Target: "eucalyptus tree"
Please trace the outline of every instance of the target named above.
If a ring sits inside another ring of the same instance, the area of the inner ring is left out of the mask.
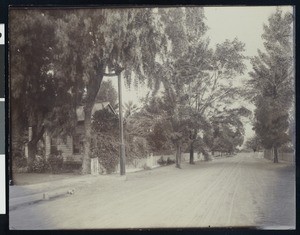
[[[250,88],[249,91],[249,96],[256,106],[255,115],[255,121],[254,126],[256,133],[261,140],[263,147],[269,149],[274,148],[274,162],[278,162],[278,148],[289,140],[288,132],[289,124],[289,114],[294,104],[294,79],[293,52],[294,48],[293,41],[293,14],[289,12],[283,13],[278,7],[276,12],[271,15],[268,20],[268,24],[264,24],[264,32],[262,36],[264,40],[264,45],[265,51],[258,50],[258,55],[251,59],[253,71],[250,72],[251,79],[248,84]]]

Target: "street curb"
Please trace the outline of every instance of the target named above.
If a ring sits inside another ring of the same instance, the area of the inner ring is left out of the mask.
[[[75,189],[73,187],[72,189],[68,188],[69,189],[63,188],[65,189],[60,189],[44,192],[38,193],[31,195],[21,197],[13,198],[9,200],[9,211],[14,210],[21,206],[24,206],[36,203],[43,201],[49,200],[54,198],[66,195],[72,195],[75,193]]]
[[[37,193],[24,196],[20,196],[12,198],[9,199],[9,211],[15,210],[20,207],[49,200],[58,197],[66,195],[73,195],[75,192],[75,188],[67,188],[67,186],[65,186],[65,187],[57,189],[48,189],[48,191],[44,191]],[[126,181],[128,180],[127,175],[123,176],[118,177],[118,180],[122,181]],[[133,173],[145,171],[147,170],[141,168],[135,171],[129,172],[127,173]],[[159,165],[156,165],[150,169],[155,169],[163,167]],[[79,182],[86,180],[81,178],[80,180],[79,178]],[[41,183],[41,185],[45,185],[45,183]],[[67,182],[70,179],[66,179]],[[88,180],[90,177],[89,175]]]

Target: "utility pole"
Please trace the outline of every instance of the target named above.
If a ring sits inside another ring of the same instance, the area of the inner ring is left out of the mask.
[[[124,175],[126,174],[125,169],[126,158],[125,157],[125,151],[123,127],[123,122],[122,97],[122,90],[121,77],[121,73],[122,72],[118,73],[118,84],[119,102],[119,117],[120,135],[120,175]]]
[[[120,69],[114,73],[104,73],[104,76],[113,77],[118,76],[118,85],[119,111],[119,126],[120,132],[119,130],[120,148],[119,156],[120,158],[120,175],[124,175],[126,174],[125,167],[126,160],[125,151],[124,137],[123,124],[123,119],[122,94],[122,90],[121,75],[122,69]]]

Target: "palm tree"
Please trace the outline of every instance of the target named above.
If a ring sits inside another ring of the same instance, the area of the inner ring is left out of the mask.
[[[129,102],[125,103],[124,107],[125,113],[124,117],[127,118],[131,116],[135,113],[139,111],[139,107],[135,104],[134,105],[133,101],[127,101]]]

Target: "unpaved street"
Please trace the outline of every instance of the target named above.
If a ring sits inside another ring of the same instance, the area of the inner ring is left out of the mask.
[[[180,227],[253,226],[261,228],[295,228],[295,170],[294,166],[282,163],[276,164],[264,159],[257,158],[251,153],[243,153],[233,157],[218,159],[208,162],[198,162],[194,165],[183,164],[183,169],[176,169],[174,165],[141,172],[127,174],[127,179],[116,175],[110,176],[98,176],[97,182],[76,188],[75,195],[26,206],[10,211],[10,229],[69,229],[98,228],[142,228],[165,227]]]

